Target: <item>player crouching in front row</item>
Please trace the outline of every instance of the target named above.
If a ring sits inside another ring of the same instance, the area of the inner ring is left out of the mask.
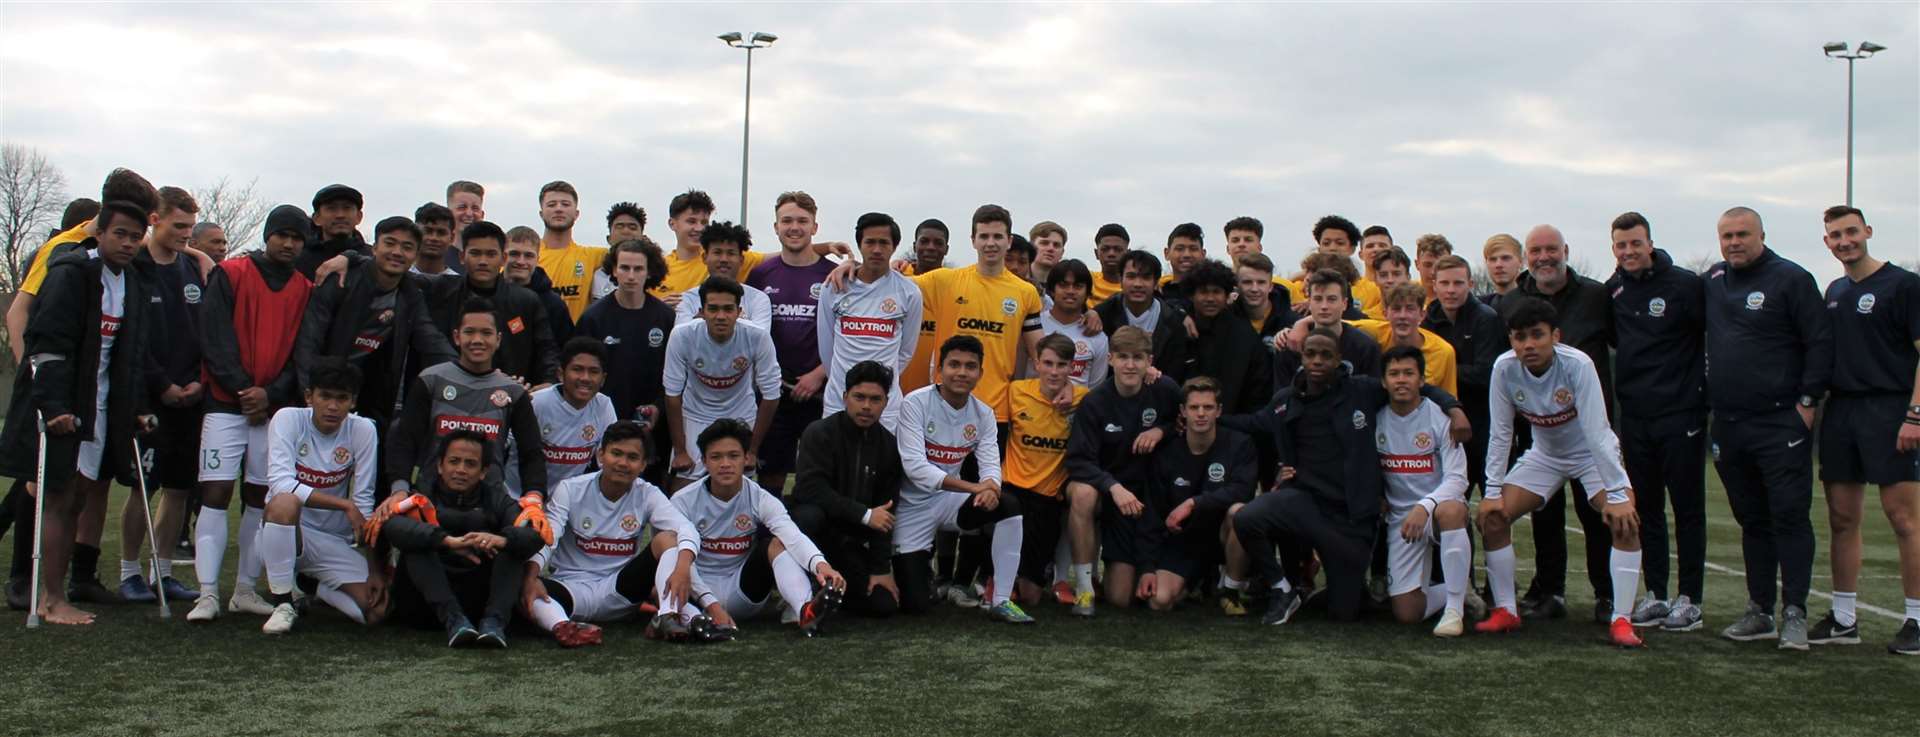
[[[722,418],[703,430],[695,441],[708,475],[672,496],[672,504],[699,530],[701,551],[696,558],[693,576],[694,601],[684,608],[689,619],[703,612],[713,621],[715,639],[729,639],[738,630],[736,620],[760,615],[776,586],[791,616],[805,636],[816,636],[821,620],[840,606],[846,581],[826,560],[815,544],[794,524],[777,495],[744,476],[753,429],[740,419]],[[822,586],[816,594],[808,571]]]
[[[545,543],[536,527],[514,525],[522,510],[502,486],[485,480],[491,441],[475,430],[459,430],[448,434],[441,444],[434,483],[426,494],[393,494],[381,505],[368,525],[370,547],[383,536],[402,554],[393,594],[397,614],[423,626],[444,626],[450,648],[474,645],[496,648],[506,647],[505,628],[520,598],[524,565]],[[479,612],[479,624],[476,630],[468,614]]]
[[[266,570],[273,610],[261,631],[276,635],[290,632],[298,616],[293,600],[296,571],[318,579],[317,597],[363,625],[377,625],[387,612],[387,583],[380,569],[366,554],[353,548],[355,536],[365,529],[365,516],[373,513],[378,441],[372,420],[350,414],[363,379],[361,372],[341,357],[320,358],[311,369],[305,407],[286,407],[275,413],[268,426],[268,489],[263,523],[256,545]]]
[[[647,459],[646,428],[634,421],[620,421],[609,426],[603,434],[599,455],[600,470],[564,480],[546,501],[545,519],[556,539],[526,563],[522,599],[526,616],[567,648],[600,643],[601,630],[590,622],[616,621],[633,615],[651,591],[657,591],[660,613],[647,628],[648,638],[685,640],[692,634],[688,622],[678,613],[690,594],[692,565],[699,539],[698,532],[659,489],[639,478]],[[644,550],[640,543],[646,526],[654,528],[651,542]],[[552,565],[551,578],[540,575],[548,563]]]
[[[1466,498],[1468,480],[1465,450],[1449,436],[1450,419],[1438,404],[1421,396],[1426,362],[1420,348],[1399,345],[1386,351],[1382,363],[1389,404],[1377,413],[1376,445],[1386,484],[1389,578],[1392,613],[1400,623],[1418,623],[1439,612],[1443,615],[1433,631],[1436,636],[1451,637],[1462,635],[1472,552],[1466,528],[1468,517]],[[1430,548],[1437,531],[1441,551],[1442,585],[1430,584]]]

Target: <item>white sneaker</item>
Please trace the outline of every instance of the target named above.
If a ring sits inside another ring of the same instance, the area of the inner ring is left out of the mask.
[[[262,627],[263,633],[270,635],[283,635],[289,633],[298,617],[296,610],[289,602],[275,607]]]
[[[217,595],[208,591],[197,598],[193,607],[186,617],[187,622],[210,622],[216,620],[221,610]]]
[[[235,591],[229,602],[229,611],[235,613],[242,613],[263,616],[269,616],[275,613],[275,607],[259,595],[257,591],[251,588],[242,588]]]
[[[1446,609],[1433,630],[1433,634],[1438,637],[1457,637],[1462,634],[1464,626],[1463,612],[1453,609]]]

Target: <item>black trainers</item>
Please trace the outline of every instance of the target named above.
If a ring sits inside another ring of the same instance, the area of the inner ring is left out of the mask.
[[[1889,654],[1908,655],[1920,655],[1920,620],[1910,618],[1905,621],[1893,640],[1888,646]]]
[[[1533,599],[1523,600],[1519,603],[1519,613],[1523,620],[1532,621],[1551,619],[1563,619],[1567,616],[1567,612],[1564,597],[1555,595],[1542,595]]]
[[[5,594],[6,602],[9,609],[17,611],[24,611],[30,607],[30,579],[24,578],[11,578],[7,584]]]
[[[1301,605],[1302,598],[1298,590],[1280,591],[1276,589],[1271,592],[1267,611],[1260,621],[1265,625],[1279,625],[1286,624]]]
[[[1840,626],[1831,610],[1812,627],[1808,634],[1808,643],[1819,645],[1855,645],[1860,643],[1858,620],[1851,626]]]
[[[1596,624],[1605,625],[1610,625],[1613,619],[1613,604],[1611,598],[1601,597],[1596,600],[1594,610],[1594,620]]]
[[[442,617],[448,639],[448,647],[453,648],[463,648],[472,644],[480,637],[480,632],[473,627],[469,619],[461,612],[456,607],[449,611],[443,612]]]
[[[105,605],[117,605],[124,601],[118,594],[108,589],[96,579],[71,580],[68,590],[68,599],[74,603],[87,603]]]
[[[478,628],[478,635],[473,644],[479,647],[493,649],[505,649],[507,645],[503,623],[498,617],[488,616],[482,619]]]

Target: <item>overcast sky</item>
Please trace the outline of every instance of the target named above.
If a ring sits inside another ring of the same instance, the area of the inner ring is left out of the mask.
[[[713,38],[729,30],[777,32],[779,43],[755,54],[752,183],[747,226],[771,249],[772,201],[784,189],[807,189],[821,202],[822,239],[851,239],[851,223],[863,211],[887,211],[907,225],[938,216],[963,235],[971,209],[987,201],[1010,207],[1018,231],[1049,218],[1070,230],[1069,256],[1091,260],[1091,234],[1104,221],[1127,225],[1137,246],[1159,249],[1172,225],[1189,220],[1206,226],[1210,254],[1224,253],[1221,224],[1244,213],[1267,223],[1266,251],[1291,264],[1309,247],[1311,222],[1329,211],[1390,227],[1404,247],[1424,232],[1441,232],[1475,259],[1486,236],[1554,222],[1599,279],[1611,270],[1606,223],[1628,208],[1650,217],[1655,241],[1684,262],[1714,253],[1717,214],[1739,203],[1763,212],[1772,245],[1827,280],[1840,272],[1820,243],[1820,209],[1844,199],[1846,63],[1821,58],[1822,42],[1873,40],[1891,49],[1857,67],[1856,201],[1876,227],[1875,253],[1912,262],[1920,253],[1920,5],[1886,4],[1024,5],[314,5],[294,4],[0,5],[0,137],[44,151],[86,195],[112,166],[131,166],[159,184],[203,185],[223,176],[257,180],[270,199],[306,205],[318,186],[345,181],[367,193],[367,224],[436,199],[456,177],[484,183],[488,218],[505,226],[538,224],[535,192],[546,180],[568,179],[583,195],[579,242],[604,243],[604,212],[613,201],[636,200],[650,212],[649,234],[669,244],[665,205],[688,186],[712,192],[724,220],[738,217],[743,54]],[[962,237],[952,260],[973,259]]]

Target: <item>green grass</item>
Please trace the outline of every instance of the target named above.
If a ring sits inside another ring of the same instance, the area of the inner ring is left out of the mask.
[[[391,627],[365,631],[319,605],[290,637],[271,640],[258,632],[261,618],[229,615],[206,627],[184,624],[185,602],[163,623],[152,606],[112,606],[89,628],[24,629],[18,622],[0,624],[0,735],[460,734],[464,735],[763,734],[1417,734],[1635,735],[1883,734],[1912,729],[1917,660],[1886,655],[1883,646],[1899,623],[1863,611],[1864,645],[1784,654],[1768,643],[1735,644],[1714,636],[1744,605],[1744,585],[1736,575],[1708,570],[1708,628],[1684,636],[1651,632],[1646,650],[1625,653],[1603,645],[1603,631],[1580,616],[1590,609],[1577,538],[1572,540],[1571,617],[1506,636],[1437,641],[1422,627],[1375,621],[1343,626],[1312,617],[1279,629],[1221,617],[1212,606],[1192,606],[1166,616],[1104,608],[1094,621],[1076,621],[1051,604],[1030,609],[1041,622],[1025,629],[988,623],[978,612],[942,608],[930,616],[879,622],[841,619],[830,637],[806,642],[771,621],[748,622],[743,640],[713,647],[671,646],[642,640],[639,622],[612,625],[601,648],[565,652],[529,634],[518,634],[506,652],[447,651],[436,634]],[[1900,596],[1891,533],[1870,490],[1862,602],[1898,611]],[[1710,502],[1710,561],[1739,569],[1738,533],[1716,484]],[[1816,499],[1814,526],[1821,539],[1814,588],[1828,590],[1824,504]],[[117,544],[111,522],[102,569],[112,575]],[[1817,597],[1810,604],[1817,618],[1827,603]],[[1520,561],[1531,560],[1522,530]]]

